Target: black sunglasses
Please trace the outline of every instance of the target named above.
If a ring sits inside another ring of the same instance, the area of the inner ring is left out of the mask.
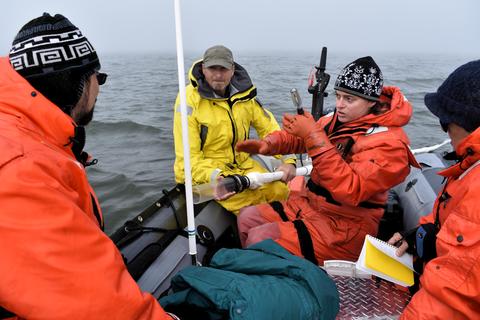
[[[105,73],[101,73],[97,72],[96,75],[98,84],[101,85],[105,84],[106,80],[108,76],[109,75]]]

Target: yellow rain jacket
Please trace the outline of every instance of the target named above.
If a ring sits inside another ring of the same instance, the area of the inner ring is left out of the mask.
[[[186,88],[192,179],[193,184],[207,183],[216,179],[219,174],[226,176],[232,174],[239,174],[244,175],[250,172],[264,172],[268,171],[246,153],[235,151],[235,143],[249,138],[252,125],[261,139],[275,130],[281,130],[273,115],[268,110],[264,109],[256,97],[256,89],[245,69],[238,64],[235,64],[235,72],[230,84],[230,96],[226,98],[216,96],[206,81],[201,71],[202,61],[196,61],[189,72],[190,83]],[[273,182],[255,190],[246,190],[226,200],[220,202],[226,209],[235,213],[243,206],[286,199],[289,190],[283,182]],[[180,106],[180,101],[177,95],[174,111],[174,128],[175,152],[176,158],[174,167],[176,183],[184,183],[184,163]],[[295,163],[295,156],[288,156],[283,159],[285,163]]]

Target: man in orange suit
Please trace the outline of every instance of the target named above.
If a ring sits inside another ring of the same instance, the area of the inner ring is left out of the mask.
[[[9,56],[0,58],[0,281],[0,318],[12,316],[23,319],[171,319],[176,317],[165,312],[152,295],[141,291],[126,269],[120,252],[103,231],[103,218],[97,198],[87,179],[85,167],[90,164],[88,155],[82,151],[85,141],[84,126],[91,120],[99,88],[106,81],[106,74],[100,72],[99,59],[92,45],[77,27],[61,15],[44,14],[23,26],[14,40]]]

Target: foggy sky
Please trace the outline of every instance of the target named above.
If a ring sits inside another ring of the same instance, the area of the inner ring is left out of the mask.
[[[322,46],[327,46],[331,50],[346,52],[360,52],[437,53],[478,55],[480,51],[480,0],[474,0],[327,0],[182,0],[181,4],[182,12],[183,42],[186,53],[198,53],[215,44],[223,44],[238,52],[300,52],[319,51]],[[0,55],[7,54],[14,37],[22,25],[45,12],[65,14],[84,33],[99,53],[148,52],[175,52],[174,0],[137,0],[133,1],[117,0],[17,0],[3,4],[0,22]]]

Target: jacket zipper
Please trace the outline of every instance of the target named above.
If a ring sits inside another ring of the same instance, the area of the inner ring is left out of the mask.
[[[236,133],[236,127],[232,117],[233,115],[233,105],[231,101],[229,100],[227,100],[228,106],[229,104],[230,109],[228,112],[229,117],[232,125],[232,129],[233,137],[231,146],[232,150],[233,160],[233,164],[237,165],[235,153],[235,149]]]

